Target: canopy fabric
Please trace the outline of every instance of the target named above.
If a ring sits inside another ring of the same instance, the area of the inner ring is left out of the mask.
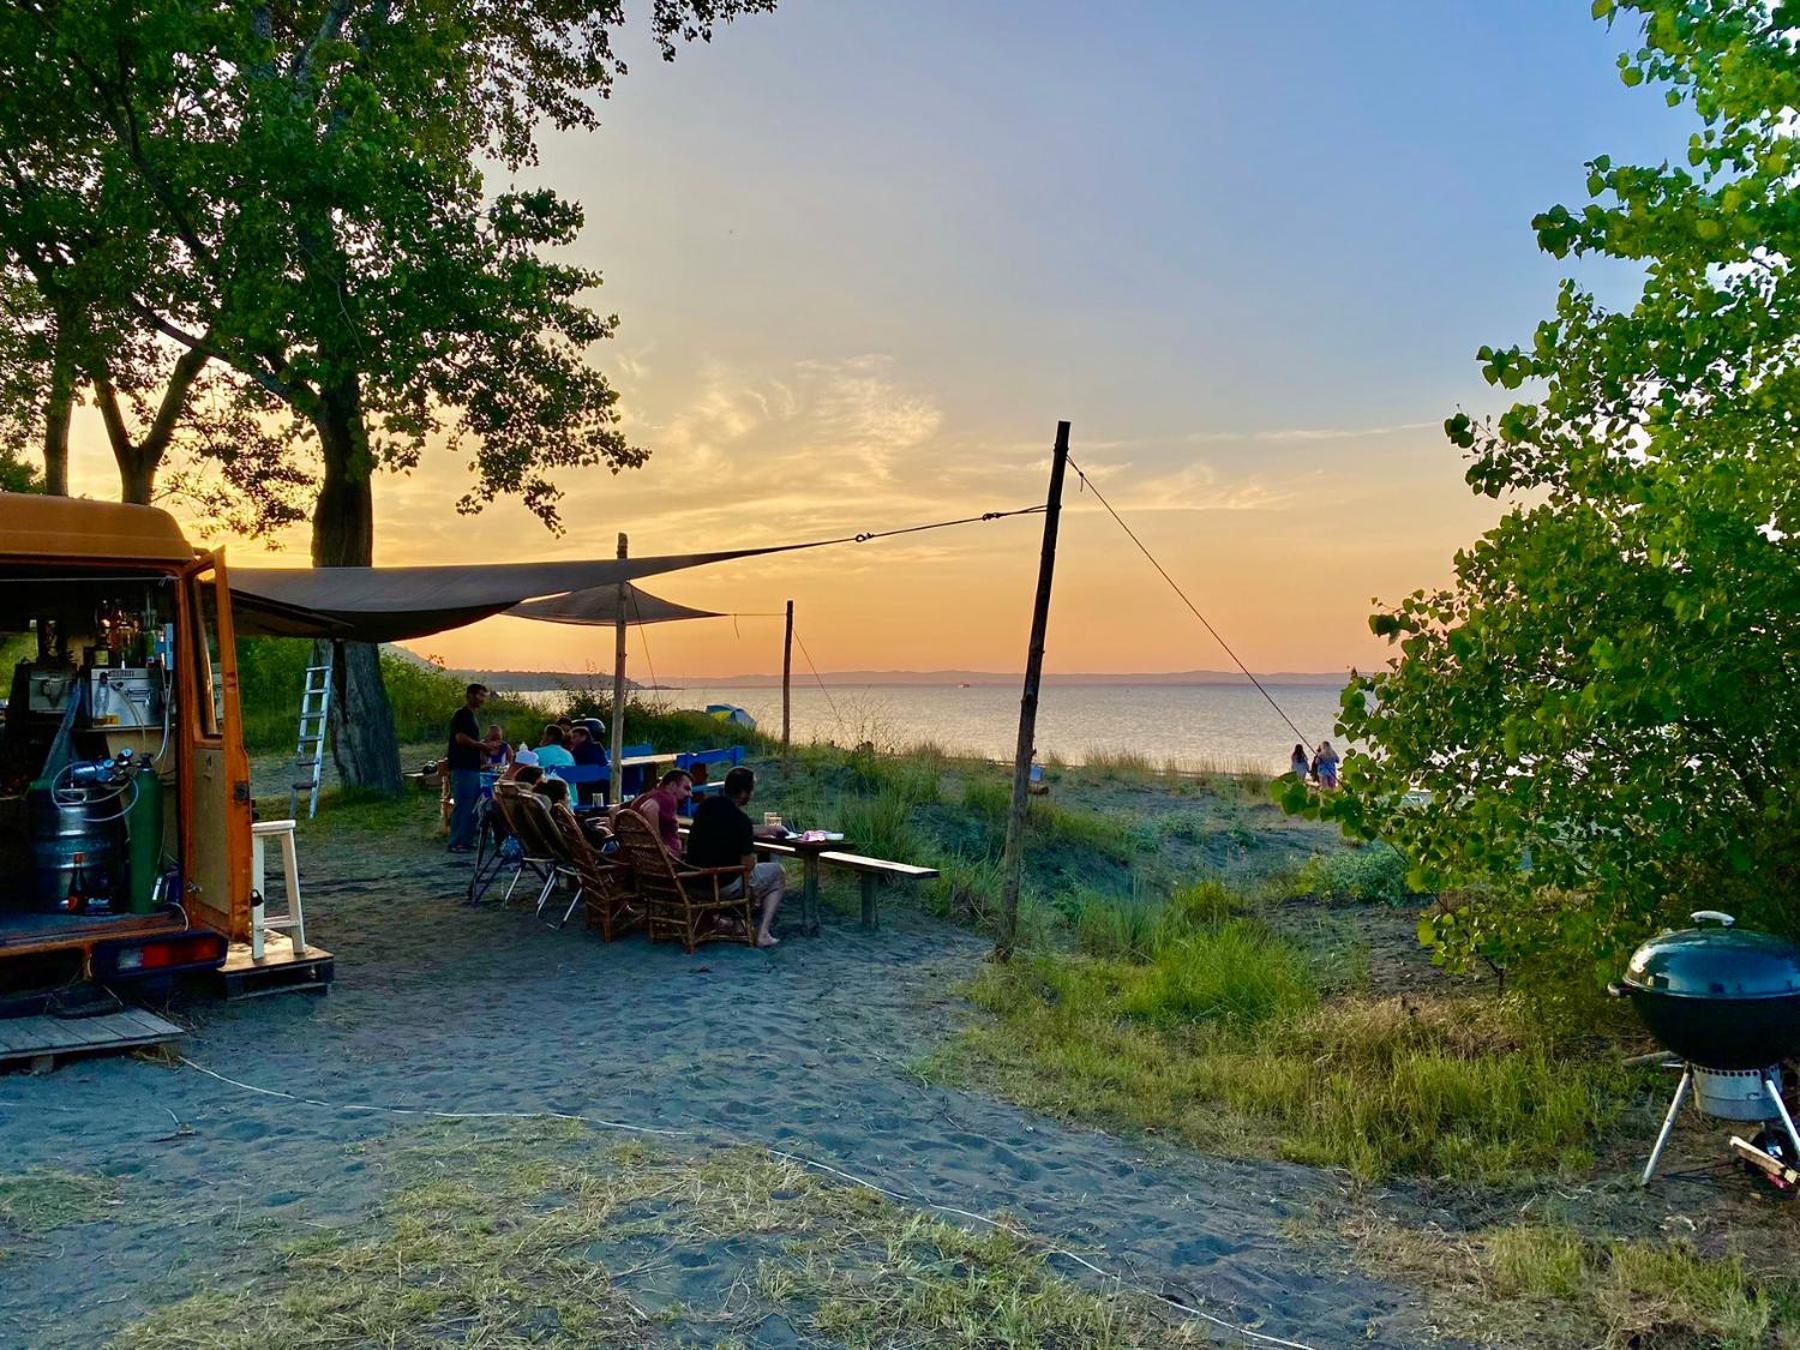
[[[619,587],[592,588],[526,602],[504,611],[507,616],[573,625],[614,626],[620,617]],[[627,586],[623,617],[630,626],[680,620],[725,617],[720,613],[694,608],[660,598],[633,586]]]
[[[610,560],[368,568],[231,569],[235,630],[242,635],[321,637],[379,643],[415,638],[472,623],[542,597],[561,597],[571,592],[616,598],[618,584],[644,576],[781,551],[794,545],[723,552]],[[613,623],[612,598],[598,598],[556,607],[555,615],[525,615],[572,623]],[[646,622],[708,616],[635,592]],[[650,619],[651,607],[667,608],[663,618]],[[587,611],[597,617],[566,617]]]

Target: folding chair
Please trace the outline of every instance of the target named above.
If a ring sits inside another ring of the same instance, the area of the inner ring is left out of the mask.
[[[550,802],[534,792],[522,792],[513,800],[514,819],[524,837],[534,841],[533,849],[547,862],[549,874],[537,900],[534,914],[541,918],[558,883],[567,882],[573,886],[573,893],[561,919],[551,927],[564,926],[583,897],[582,879],[556,819],[556,814]]]
[[[534,827],[534,820],[526,815],[527,807],[538,800],[528,787],[515,781],[503,781],[496,784],[494,802],[509,831],[520,843],[520,851],[515,869],[501,901],[502,905],[509,904],[520,879],[528,870],[543,881],[536,906],[539,911],[556,883],[559,855]]]

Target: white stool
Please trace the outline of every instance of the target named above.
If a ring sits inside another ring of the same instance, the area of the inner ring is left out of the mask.
[[[292,819],[252,823],[252,960],[262,961],[265,954],[265,934],[267,930],[290,931],[294,957],[304,956],[306,948],[295,839],[296,822]],[[278,837],[285,884],[286,913],[269,919],[265,914],[266,860],[266,839]]]

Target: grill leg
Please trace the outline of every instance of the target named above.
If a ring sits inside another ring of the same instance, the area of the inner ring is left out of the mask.
[[[1764,1070],[1761,1075],[1762,1083],[1766,1094],[1774,1105],[1785,1128],[1788,1138],[1795,1150],[1795,1156],[1800,1159],[1800,1136],[1776,1086],[1768,1071]]]
[[[1690,1067],[1684,1064],[1682,1075],[1660,1131],[1641,1178],[1640,1185],[1647,1186],[1651,1180],[1675,1123],[1692,1081],[1692,1072]]]

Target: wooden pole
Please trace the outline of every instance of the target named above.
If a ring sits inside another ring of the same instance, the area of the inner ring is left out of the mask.
[[[1035,724],[1053,578],[1064,477],[1069,450],[1070,423],[1061,420],[1057,425],[1027,663],[1024,677],[1009,817],[1004,850],[1004,882],[1001,932],[992,958],[1000,963],[1009,960],[1016,945],[1023,844],[1029,795],[1029,771],[1035,744]]]
[[[626,697],[627,629],[626,617],[629,594],[629,583],[622,580],[618,585],[614,676],[611,724],[611,744],[609,766],[608,797],[612,805],[623,804],[623,769],[621,763],[623,757]],[[626,533],[619,532],[617,557],[624,561],[628,555],[628,541]]]
[[[786,602],[786,614],[782,676],[782,727],[781,744],[784,757],[789,753],[791,741],[791,662],[794,628],[794,603],[791,599]]]

